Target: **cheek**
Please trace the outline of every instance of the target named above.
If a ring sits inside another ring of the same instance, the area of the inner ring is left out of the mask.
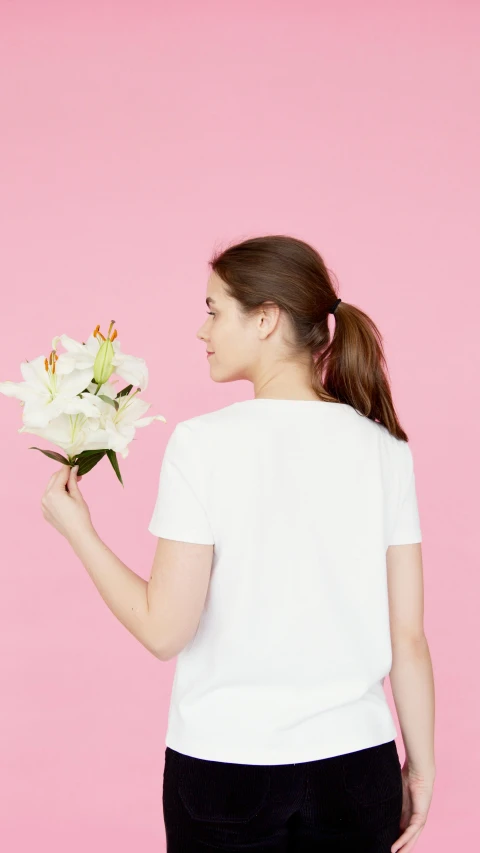
[[[232,328],[225,333],[225,335],[222,334],[221,340],[219,342],[219,351],[221,350],[222,355],[226,360],[236,364],[244,359],[245,355],[245,340],[243,335],[239,333],[238,329]]]
[[[219,348],[228,349],[232,346],[234,338],[232,331],[229,324],[220,322],[213,325],[211,338],[214,345],[213,349]]]

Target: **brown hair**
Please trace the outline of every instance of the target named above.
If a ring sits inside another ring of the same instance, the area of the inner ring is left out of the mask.
[[[335,329],[332,337],[328,325],[328,309],[333,306],[337,297],[332,281],[333,274],[328,270],[320,254],[311,246],[302,240],[283,235],[271,235],[248,239],[215,252],[209,263],[212,270],[222,279],[227,293],[238,301],[240,312],[245,316],[254,315],[264,302],[273,302],[286,312],[291,322],[294,334],[293,352],[294,356],[307,350],[312,354],[312,388],[321,400],[349,404],[364,416],[381,424],[395,437],[408,441],[396,414],[387,377],[388,372],[382,344],[382,336],[372,319],[357,307],[342,300],[335,311]]]

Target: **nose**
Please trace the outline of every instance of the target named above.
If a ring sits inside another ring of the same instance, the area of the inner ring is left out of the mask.
[[[206,339],[206,337],[202,330],[205,324],[202,324],[202,325],[196,335],[198,339],[205,341]]]

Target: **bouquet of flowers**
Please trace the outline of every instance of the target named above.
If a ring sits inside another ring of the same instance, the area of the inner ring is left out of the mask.
[[[24,381],[17,383],[8,380],[0,383],[0,393],[19,399],[23,408],[23,426],[17,431],[36,434],[62,449],[66,455],[34,446],[28,449],[38,449],[47,456],[72,468],[78,465],[78,476],[87,473],[106,455],[123,487],[116,452],[124,458],[129,454],[128,445],[134,438],[136,428],[146,426],[155,420],[166,421],[162,415],[143,417],[151,404],[139,398],[138,393],[146,389],[148,382],[148,369],[144,360],[122,352],[116,329],[111,333],[115,321],[111,321],[107,337],[102,334],[98,325],[85,343],[81,343],[64,334],[53,338],[49,358],[42,354],[32,361],[21,362],[20,368]],[[115,373],[129,384],[117,392],[110,377]],[[59,340],[66,351],[58,355],[56,350]]]

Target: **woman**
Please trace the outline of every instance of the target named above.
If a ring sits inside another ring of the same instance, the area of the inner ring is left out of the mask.
[[[206,346],[212,380],[222,382],[244,379],[253,383],[254,397],[176,424],[163,457],[158,494],[149,530],[161,539],[196,544],[199,576],[182,599],[184,613],[202,607],[188,636],[171,610],[171,641],[162,659],[178,655],[166,738],[163,807],[169,853],[224,850],[410,853],[425,824],[435,777],[433,741],[434,703],[432,667],[424,631],[421,538],[412,454],[392,403],[379,330],[364,312],[338,298],[321,256],[305,242],[286,236],[266,236],[235,244],[213,257],[207,288],[208,318],[196,335]],[[382,686],[389,673],[406,752],[406,762],[401,768],[395,742],[397,732]],[[335,315],[335,331],[330,338],[328,315]]]

